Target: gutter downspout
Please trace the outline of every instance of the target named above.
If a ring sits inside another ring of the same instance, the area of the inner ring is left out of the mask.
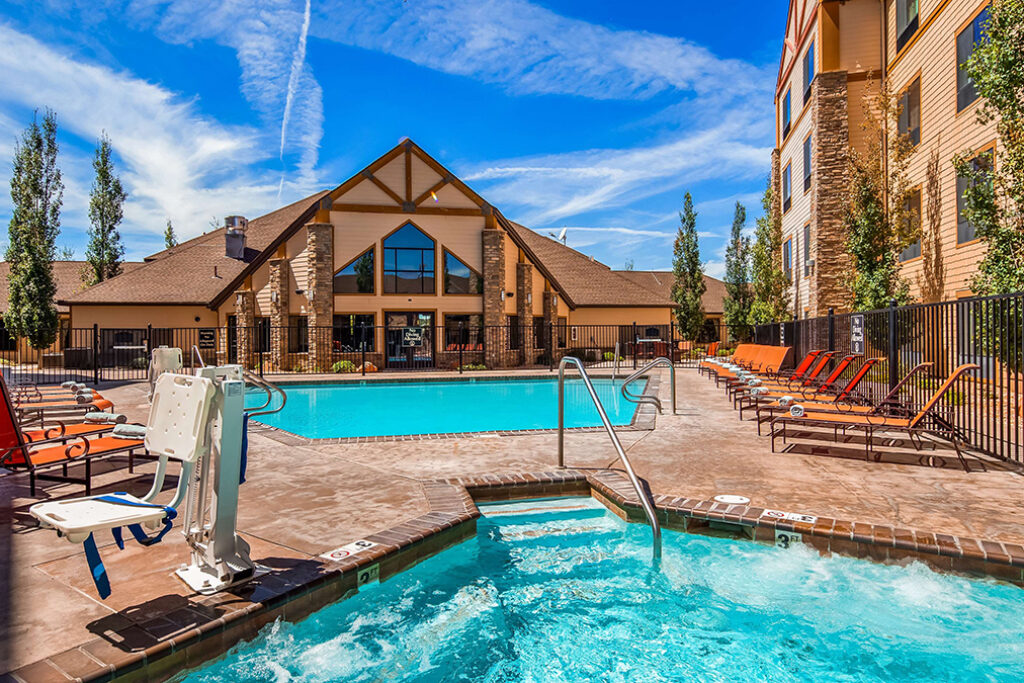
[[[887,0],[879,0],[880,16],[880,50],[881,54],[880,79],[880,92],[884,94],[888,107],[887,76],[887,57],[888,53],[887,36],[887,25],[886,6]],[[883,214],[885,221],[889,220],[889,179],[888,175],[889,129],[888,111],[885,111],[882,122],[882,156],[881,160],[883,177]]]

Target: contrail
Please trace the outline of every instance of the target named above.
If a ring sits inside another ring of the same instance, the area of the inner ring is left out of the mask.
[[[304,64],[308,32],[310,24],[311,12],[311,0],[306,0],[302,27],[300,33],[297,48],[293,56],[286,95],[285,107],[282,119],[279,158],[283,161],[287,132],[295,93],[298,88],[298,82]],[[283,173],[278,195],[279,200],[284,179]]]

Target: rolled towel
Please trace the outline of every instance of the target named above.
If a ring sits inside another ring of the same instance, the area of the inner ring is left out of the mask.
[[[94,402],[95,396],[91,394],[77,394],[75,397],[76,403],[81,404],[88,404]]]
[[[75,388],[75,394],[77,395],[92,396],[96,393],[93,389],[86,387],[82,388]]]
[[[781,397],[778,401],[779,407],[788,407],[793,403],[794,399],[792,396],[787,395]]]
[[[803,406],[798,404],[793,404],[790,408],[789,412],[790,416],[798,418],[804,416],[805,412]]]
[[[66,381],[59,384],[63,388],[71,388],[76,387],[77,383],[73,381]]]
[[[87,422],[101,424],[121,424],[126,423],[127,419],[126,415],[122,414],[117,414],[106,412],[90,412],[85,415],[85,421]]]
[[[751,389],[750,394],[751,396],[756,397],[763,395],[767,393],[767,389],[762,387],[755,387]]]
[[[756,378],[751,378],[747,380],[748,386],[755,387],[759,387],[762,383],[762,379]]]
[[[117,438],[137,440],[145,438],[147,429],[145,425],[129,424],[117,424],[112,431],[112,436]]]

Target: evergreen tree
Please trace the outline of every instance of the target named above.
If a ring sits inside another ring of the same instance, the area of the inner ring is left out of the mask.
[[[740,339],[748,339],[750,335],[749,324],[753,296],[750,283],[751,264],[750,239],[742,234],[746,219],[746,211],[743,205],[737,201],[729,242],[725,254],[725,281],[726,297],[724,301],[724,320],[732,337]]]
[[[96,174],[90,195],[89,214],[91,226],[88,232],[89,242],[86,253],[86,259],[92,271],[91,277],[93,285],[120,274],[124,251],[117,228],[123,217],[123,203],[127,196],[123,189],[119,179],[114,172],[109,139],[104,132],[100,138],[93,162],[93,167]]]
[[[178,245],[178,240],[170,218],[168,218],[166,222],[166,227],[164,233],[165,248],[169,249]]]
[[[56,341],[59,319],[55,304],[56,288],[51,264],[56,254],[56,239],[60,230],[60,212],[62,204],[63,184],[57,161],[58,146],[56,140],[57,125],[55,113],[47,109],[40,127],[35,118],[16,144],[11,181],[12,215],[9,225],[9,244],[5,257],[10,264],[8,309],[4,316],[5,327],[14,338],[25,337],[34,349],[44,349]]]
[[[782,231],[781,226],[781,217],[774,201],[772,186],[769,180],[762,198],[763,215],[756,220],[755,241],[752,249],[751,262],[752,290],[753,299],[749,315],[749,323],[754,324],[766,324],[788,320],[789,294],[788,282],[781,266]]]
[[[675,280],[672,289],[672,297],[678,307],[675,313],[680,332],[685,339],[697,340],[704,325],[704,314],[702,298],[706,288],[704,280],[703,265],[700,259],[696,220],[697,215],[693,208],[691,193],[686,192],[683,209],[680,213],[680,224],[674,244],[673,272]]]

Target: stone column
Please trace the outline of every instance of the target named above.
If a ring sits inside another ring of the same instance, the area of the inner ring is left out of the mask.
[[[250,369],[254,366],[253,349],[253,339],[255,320],[255,300],[254,293],[250,290],[240,290],[235,293],[235,310],[237,330],[237,362]]]
[[[324,372],[330,371],[332,356],[332,339],[329,329],[333,324],[333,225],[329,223],[313,223],[306,226],[307,232],[307,296],[309,300],[307,311],[307,319],[309,330],[309,367],[315,371]]]
[[[535,343],[533,331],[533,306],[530,300],[532,292],[532,283],[533,265],[528,263],[517,263],[516,272],[516,307],[520,330],[520,342],[521,356],[523,365],[533,364],[535,353]]]
[[[545,291],[543,294],[543,314],[545,329],[545,334],[551,334],[549,342],[552,354],[556,360],[560,358],[558,343],[558,324],[557,305],[556,301],[557,293],[553,291]]]
[[[485,327],[485,365],[491,369],[502,367],[502,360],[508,342],[505,324],[504,305],[502,294],[505,290],[505,273],[504,232],[498,229],[490,228],[482,230],[483,268],[483,323]]]
[[[285,370],[288,350],[288,336],[293,333],[289,328],[289,293],[290,265],[287,258],[282,257],[269,260],[269,286],[270,290],[271,360],[274,368],[279,371]]]
[[[812,240],[815,263],[811,288],[810,315],[822,315],[831,307],[838,313],[849,312],[851,303],[848,282],[848,274],[852,266],[846,247],[843,219],[848,193],[848,164],[849,130],[847,72],[826,72],[817,74],[813,85],[811,110],[814,116],[814,127],[812,175]]]

